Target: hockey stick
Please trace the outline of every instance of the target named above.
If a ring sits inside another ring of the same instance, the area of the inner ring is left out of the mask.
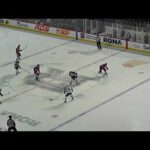
[[[25,50],[27,48],[27,44],[24,49],[21,50]]]

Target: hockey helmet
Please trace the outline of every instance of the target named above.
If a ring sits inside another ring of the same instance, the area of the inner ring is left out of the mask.
[[[12,118],[12,116],[10,115],[7,117]]]

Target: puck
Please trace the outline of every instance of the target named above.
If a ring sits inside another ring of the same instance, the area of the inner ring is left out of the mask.
[[[50,117],[55,118],[59,116],[55,114]]]
[[[139,74],[144,74],[144,72],[139,72]]]

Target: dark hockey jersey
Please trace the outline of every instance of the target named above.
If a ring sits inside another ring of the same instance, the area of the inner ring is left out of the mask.
[[[16,61],[14,65],[15,68],[20,68],[21,70],[20,64],[19,66],[19,61]]]
[[[73,76],[77,77],[78,76],[77,72],[71,71],[69,72],[69,76]]]

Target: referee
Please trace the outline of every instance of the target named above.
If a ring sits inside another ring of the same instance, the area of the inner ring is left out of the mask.
[[[12,131],[12,130],[16,132],[17,131],[15,121],[13,120],[11,115],[10,115],[8,120],[7,121],[8,131]]]
[[[97,48],[102,50],[101,44],[101,40],[99,36],[98,35],[96,39],[97,47]]]

